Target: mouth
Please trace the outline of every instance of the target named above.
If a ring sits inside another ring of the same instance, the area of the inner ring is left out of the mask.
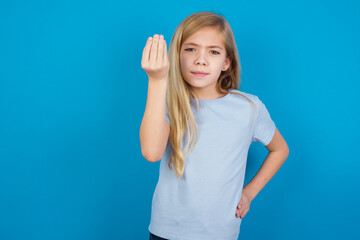
[[[198,77],[203,77],[208,75],[208,73],[202,72],[190,72],[193,74]]]

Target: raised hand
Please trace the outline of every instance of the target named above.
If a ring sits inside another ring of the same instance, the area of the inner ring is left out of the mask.
[[[167,47],[165,39],[162,35],[155,34],[153,38],[149,37],[145,46],[143,50],[141,65],[146,72],[148,76],[150,81],[163,80],[167,80],[168,77],[169,67],[170,66],[167,54]]]

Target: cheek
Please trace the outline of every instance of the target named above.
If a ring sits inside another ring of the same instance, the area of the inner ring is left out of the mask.
[[[180,66],[182,70],[184,70],[188,68],[189,63],[189,59],[182,57],[180,57]]]
[[[217,61],[216,62],[217,66],[223,66],[223,65],[225,62],[223,59],[219,58],[215,60]]]
[[[219,71],[221,71],[225,63],[223,62],[225,61],[220,60],[222,61],[218,61],[216,65]]]

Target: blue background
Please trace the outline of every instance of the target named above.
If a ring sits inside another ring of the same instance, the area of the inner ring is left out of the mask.
[[[168,45],[176,27],[185,17],[195,12],[207,10],[222,14],[229,22],[234,32],[243,71],[240,90],[257,95],[266,105],[277,127],[289,145],[290,155],[282,167],[251,203],[250,210],[242,221],[240,239],[360,239],[358,228],[360,211],[359,182],[360,153],[358,144],[360,116],[359,108],[360,52],[360,1],[235,1],[229,2],[209,1],[203,2],[135,1],[124,3],[116,1],[0,1],[0,240],[29,239],[148,239],[152,195],[157,182],[160,162],[150,163],[141,154],[139,131],[147,96],[147,75],[141,67],[142,52],[148,36],[163,34]],[[255,142],[250,149],[245,184],[255,175],[267,153],[266,147]]]

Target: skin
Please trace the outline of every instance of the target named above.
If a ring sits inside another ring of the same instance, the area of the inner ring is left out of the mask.
[[[169,62],[167,54],[167,45],[163,35],[155,34],[153,38],[149,37],[144,48],[141,63],[142,68],[146,71],[149,79],[148,84],[148,92],[146,106],[140,128],[140,134],[139,132],[142,156],[150,162],[155,162],[160,160],[163,155],[169,138],[170,126],[164,117],[165,114],[166,100],[167,80],[169,68]]]
[[[191,85],[196,95],[200,99],[216,99],[224,96],[225,94],[217,92],[215,86],[222,71],[226,71],[229,67],[231,62],[229,58],[226,57],[226,51],[218,29],[207,27],[199,30],[188,38],[182,45],[180,51],[180,64],[182,73],[185,81]],[[191,73],[193,71],[202,71],[210,74],[204,77],[198,77]],[[222,48],[221,49],[213,47],[207,47],[211,45],[216,45]],[[188,43],[196,43],[198,46],[191,45]]]
[[[142,68],[146,71],[150,82],[166,82],[169,69],[170,66],[167,54],[167,45],[163,35],[154,34],[154,36],[147,39],[146,45],[143,50],[143,54],[141,64]]]

